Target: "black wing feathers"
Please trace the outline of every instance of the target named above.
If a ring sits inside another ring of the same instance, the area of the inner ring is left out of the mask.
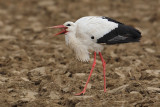
[[[125,25],[119,22],[109,18],[105,17],[107,19],[110,21],[117,23],[118,23],[118,27],[106,34],[102,37],[97,40],[97,44],[98,43],[115,44],[124,43],[133,42],[138,42],[140,40],[141,36],[140,30],[139,32],[137,29],[136,29],[130,26]]]

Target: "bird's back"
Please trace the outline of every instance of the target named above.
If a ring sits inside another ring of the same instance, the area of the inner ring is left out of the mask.
[[[78,30],[77,34],[79,37],[86,38],[86,40],[95,42],[96,43],[116,44],[123,43],[134,42],[138,42],[140,40],[141,36],[141,35],[140,31],[130,26],[128,26],[120,22],[110,18],[101,16],[86,16],[88,17],[83,17],[76,21],[75,23],[76,23],[78,27],[77,28]]]

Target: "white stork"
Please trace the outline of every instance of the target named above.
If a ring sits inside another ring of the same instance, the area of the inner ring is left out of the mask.
[[[65,40],[67,45],[75,52],[77,60],[84,61],[84,62],[89,61],[90,57],[89,56],[89,50],[94,51],[94,60],[89,76],[82,92],[81,92],[75,95],[78,95],[85,94],[88,82],[89,82],[90,78],[96,64],[96,55],[98,52],[102,61],[103,68],[104,82],[104,92],[106,92],[106,84],[105,73],[106,63],[102,56],[101,51],[103,50],[103,46],[102,43],[105,44],[115,44],[133,42],[137,42],[139,41],[141,37],[141,32],[136,29],[130,26],[128,26],[124,24],[110,18],[101,16],[87,16],[79,19],[74,23],[75,22],[68,21],[61,25],[49,27],[50,28],[60,28],[63,30],[55,35],[64,34],[65,34]]]

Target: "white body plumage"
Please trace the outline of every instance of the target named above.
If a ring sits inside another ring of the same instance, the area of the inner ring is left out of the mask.
[[[70,23],[72,27],[67,29],[68,32],[65,35],[66,44],[74,50],[76,54],[76,58],[81,61],[89,61],[89,53],[90,49],[92,51],[101,52],[103,49],[103,45],[99,44],[97,44],[97,39],[101,38],[104,35],[119,26],[118,25],[118,24],[104,20],[103,20],[99,17],[91,16],[87,16],[89,17],[83,17],[76,21],[75,23],[72,22],[67,22],[63,25],[68,25],[66,24]],[[92,39],[90,38],[94,36],[94,39]]]

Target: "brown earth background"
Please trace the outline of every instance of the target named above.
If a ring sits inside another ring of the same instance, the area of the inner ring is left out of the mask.
[[[0,0],[0,107],[63,107],[61,106],[70,107],[102,107],[160,107],[160,0],[80,0],[4,0]],[[74,94],[82,91],[84,85],[86,81],[90,71],[93,59],[93,54],[91,54],[91,60],[87,63],[83,63],[76,60],[73,52],[65,44],[64,35],[54,36],[52,35],[59,30],[51,30],[45,29],[50,26],[62,24],[66,21],[75,21],[79,18],[85,16],[90,16],[93,15],[110,17],[124,23],[135,27],[141,31],[143,36],[140,43],[132,43],[116,45],[106,45],[104,50],[102,53],[107,63],[106,67],[106,78],[107,92],[103,93],[103,78],[102,65],[99,57],[97,57],[97,64],[92,76],[85,95],[83,96],[74,96]]]

